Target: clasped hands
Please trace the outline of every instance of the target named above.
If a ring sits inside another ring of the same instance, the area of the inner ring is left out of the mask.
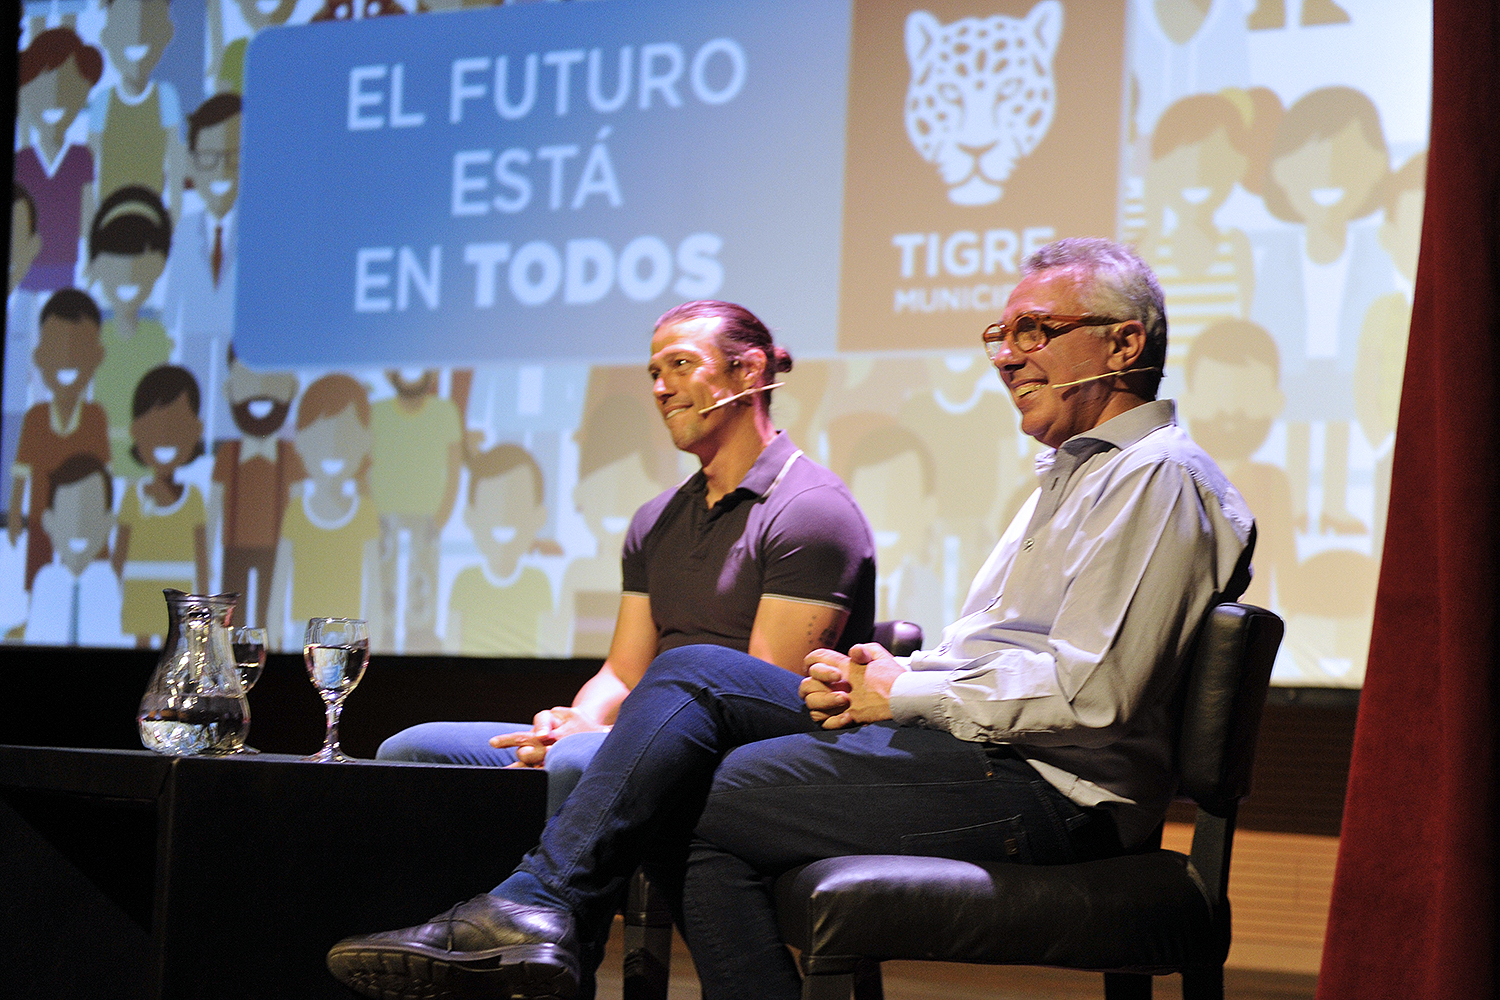
[[[892,718],[890,694],[894,679],[906,671],[887,650],[877,642],[854,645],[847,656],[828,649],[817,649],[806,656],[807,675],[799,686],[798,693],[809,708],[812,719],[828,730]]]
[[[488,743],[494,748],[516,748],[518,761],[508,767],[543,767],[548,747],[563,737],[577,733],[607,731],[610,727],[599,722],[587,714],[571,707],[559,706],[537,713],[534,717],[532,731],[502,734],[491,738]]]
[[[853,645],[848,656],[829,649],[816,649],[803,660],[809,670],[797,689],[813,719],[829,730],[892,718],[889,697],[894,679],[905,671],[884,647],[876,643]],[[510,767],[543,767],[548,748],[563,737],[574,733],[606,731],[611,727],[572,707],[559,706],[536,714],[531,731],[502,734],[491,738],[489,744],[496,748],[515,747],[519,761]]]

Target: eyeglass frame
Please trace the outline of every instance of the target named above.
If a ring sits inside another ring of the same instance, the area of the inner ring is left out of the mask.
[[[206,172],[220,169],[221,165],[231,172],[238,170],[241,149],[238,146],[224,149],[193,149],[188,151],[194,165],[198,169]]]
[[[1000,345],[1009,339],[1020,353],[1031,353],[1044,347],[1051,339],[1083,326],[1106,326],[1119,324],[1131,321],[1099,316],[1092,314],[1070,315],[1028,311],[1017,314],[1016,322],[1029,317],[1035,320],[1041,336],[1029,346],[1022,346],[1019,331],[1001,322],[992,323],[982,332],[981,339],[987,355],[992,362],[996,360]]]

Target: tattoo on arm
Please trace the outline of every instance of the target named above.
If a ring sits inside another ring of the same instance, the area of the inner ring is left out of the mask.
[[[833,647],[839,637],[839,633],[834,624],[830,623],[823,631],[818,640],[823,647],[828,648]]]

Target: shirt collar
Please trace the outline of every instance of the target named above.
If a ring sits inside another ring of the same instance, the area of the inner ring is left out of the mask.
[[[155,93],[156,83],[155,79],[148,79],[147,84],[139,94],[133,96],[128,94],[118,87],[114,89],[114,96],[127,106],[137,106],[143,103]]]
[[[81,393],[75,401],[71,411],[63,412],[55,398],[49,401],[49,411],[52,429],[55,434],[60,437],[69,437],[77,430],[80,423],[84,398]]]
[[[234,230],[234,221],[237,205],[230,208],[222,217],[214,215],[205,208],[202,214],[201,223],[207,242],[211,247],[215,228],[222,228],[221,239],[226,255],[231,243]]]
[[[239,462],[244,463],[255,458],[261,458],[275,464],[278,458],[278,438],[275,434],[264,437],[243,436],[240,440]]]
[[[1054,466],[1059,449],[1072,455],[1086,457],[1110,446],[1124,450],[1160,428],[1176,424],[1175,405],[1173,400],[1155,400],[1135,407],[1089,430],[1071,437],[1057,449],[1046,449],[1037,455],[1035,462],[1038,474],[1043,475]]]
[[[798,449],[784,431],[777,431],[775,436],[755,461],[732,494],[749,494],[755,497],[763,497],[774,485],[788,461]],[[683,492],[706,493],[706,477],[700,469],[681,488]]]

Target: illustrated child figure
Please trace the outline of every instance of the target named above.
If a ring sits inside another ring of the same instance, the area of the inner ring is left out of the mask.
[[[396,394],[370,406],[372,438],[370,492],[381,526],[381,589],[383,632],[371,632],[372,648],[396,651],[398,611],[404,596],[404,650],[409,652],[436,651],[439,647],[437,632],[438,536],[453,511],[463,459],[462,409],[453,400],[437,396],[438,371],[430,369],[413,374],[390,369],[386,375]],[[404,580],[401,573],[403,540],[407,543]]]
[[[7,531],[14,546],[22,529],[21,512],[26,511],[27,545],[25,583],[28,592],[38,570],[52,559],[51,545],[41,523],[41,512],[49,493],[52,473],[67,459],[79,453],[94,454],[102,464],[109,461],[107,418],[102,408],[84,397],[103,356],[99,309],[86,293],[70,288],[56,291],[42,308],[37,348],[33,351],[33,362],[52,399],[32,406],[25,413],[13,468]],[[24,502],[29,488],[30,503]]]
[[[1250,240],[1239,229],[1222,229],[1214,218],[1239,182],[1251,183],[1251,136],[1245,118],[1254,112],[1250,97],[1243,92],[1234,92],[1239,104],[1225,94],[1197,94],[1177,101],[1164,112],[1151,135],[1151,161],[1146,173],[1146,230],[1140,242],[1142,255],[1158,274],[1173,319],[1169,359],[1180,364],[1195,336],[1212,321],[1247,317],[1255,288]]]
[[[288,416],[298,383],[294,373],[258,373],[239,362],[231,348],[228,355],[228,377],[225,387],[232,418],[242,437],[223,441],[216,445],[210,492],[210,539],[218,538],[223,551],[222,590],[242,594],[237,621],[247,625],[264,625],[271,593],[271,583],[283,514],[293,485],[304,477],[292,443],[278,435]]]
[[[162,635],[165,618],[162,589],[173,588],[193,593],[208,592],[208,558],[205,503],[197,486],[177,482],[177,471],[205,453],[200,390],[192,373],[178,366],[164,365],[145,373],[132,397],[132,456],[151,474],[129,485],[122,498],[114,559],[124,585],[123,631],[136,636],[137,647],[149,646],[153,635]]]
[[[453,653],[531,657],[542,651],[538,625],[554,612],[550,581],[541,569],[520,562],[532,549],[547,517],[542,472],[534,457],[518,444],[502,444],[482,452],[469,460],[468,502],[462,516],[484,561],[462,571],[451,585],[444,648]]]
[[[1259,289],[1251,316],[1277,338],[1281,352],[1287,403],[1287,465],[1299,522],[1324,534],[1359,535],[1369,530],[1347,507],[1351,424],[1354,418],[1353,389],[1360,325],[1372,300],[1392,289],[1391,268],[1376,240],[1377,223],[1364,220],[1378,209],[1390,163],[1378,111],[1367,95],[1345,86],[1316,89],[1293,103],[1279,126],[1264,186],[1265,207],[1279,219],[1300,225],[1289,233],[1267,233],[1257,251]],[[1322,507],[1315,523],[1309,514],[1312,440],[1319,431],[1323,436]]]
[[[37,216],[35,203],[28,191],[18,183],[13,183],[13,202],[10,233],[9,294],[7,299],[3,373],[3,416],[0,420],[0,469],[9,468],[12,464],[25,408],[30,370],[28,354],[36,338],[33,296],[27,292],[17,293],[17,287],[24,280],[40,251],[41,239],[36,229]]]
[[[120,583],[109,560],[109,536],[114,527],[112,477],[96,455],[81,453],[66,459],[53,473],[41,522],[54,550],[53,560],[39,570],[35,579],[24,636],[29,644],[115,646],[123,644],[119,627],[122,601]]]
[[[935,647],[943,625],[956,619],[964,595],[961,581],[972,579],[999,538],[999,530],[1025,499],[1024,495],[1012,501],[1012,493],[1034,489],[1033,439],[1018,433],[1009,395],[981,348],[929,354],[920,361],[925,379],[908,368],[903,381],[912,391],[894,413],[899,426],[915,431],[932,463],[931,499],[919,501],[934,512],[914,515],[925,519],[898,526],[926,569],[901,574],[895,594],[902,600],[917,593],[916,579],[929,569],[941,581],[931,596],[917,598],[925,602],[936,601],[941,610],[930,629],[923,617],[932,611],[916,609],[894,616],[918,622]],[[885,572],[896,567],[882,552],[876,560],[883,579],[898,580]],[[852,439],[856,447],[871,428],[867,423]],[[916,524],[925,525],[925,537],[912,535]],[[904,491],[916,501],[915,479]]]
[[[180,132],[183,112],[172,84],[151,77],[174,33],[168,0],[104,0],[105,22],[99,40],[120,78],[116,86],[96,92],[89,104],[90,141],[98,173],[97,192],[101,201],[123,186],[138,185],[154,191],[175,212],[182,181]]]
[[[299,650],[308,617],[333,616],[371,619],[372,634],[378,622],[378,569],[380,526],[364,485],[370,464],[370,405],[365,387],[345,374],[328,374],[310,384],[297,406],[295,448],[308,476],[299,489],[294,489],[283,518],[266,625],[274,649]]]
[[[132,457],[131,408],[134,392],[145,372],[169,362],[174,345],[161,321],[141,310],[165,269],[171,246],[173,224],[163,204],[153,190],[129,185],[111,194],[100,206],[89,229],[87,274],[112,313],[101,329],[105,356],[96,377],[94,397],[104,408],[110,422],[111,462],[115,474],[132,480],[147,474],[147,469]]]
[[[22,286],[29,291],[46,292],[74,285],[79,240],[92,203],[92,183],[95,178],[95,158],[87,146],[67,143],[66,134],[87,102],[89,92],[102,76],[103,58],[98,49],[86,44],[70,28],[56,28],[39,33],[19,57],[17,123],[22,147],[15,155],[14,180],[25,186],[34,200],[36,231],[41,237],[41,250]]]

